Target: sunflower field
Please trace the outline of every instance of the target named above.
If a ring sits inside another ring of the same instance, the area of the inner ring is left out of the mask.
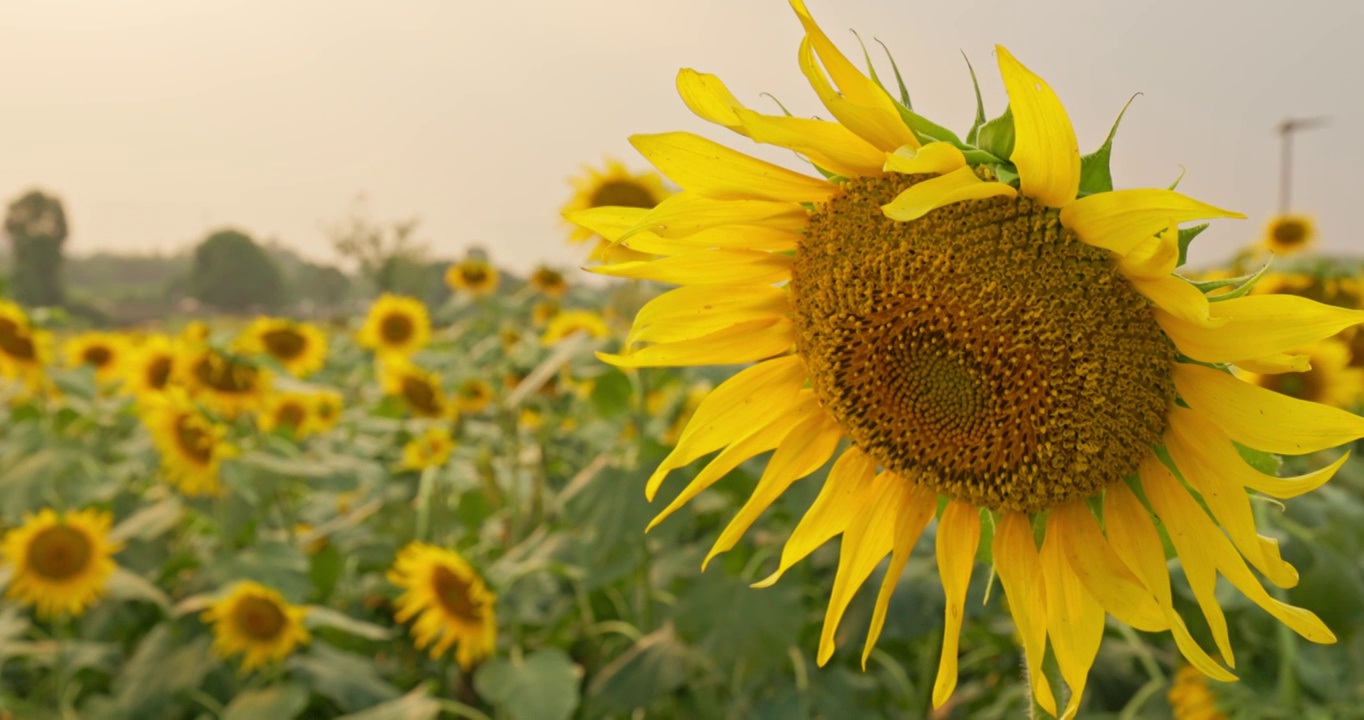
[[[832,121],[750,110],[715,76],[683,69],[677,90],[695,114],[746,139],[791,150],[810,165],[801,173],[687,132],[635,136],[630,141],[658,173],[613,160],[576,178],[563,215],[592,275],[543,265],[521,278],[480,255],[444,267],[445,300],[378,291],[332,314],[207,314],[103,330],[49,302],[0,302],[0,718],[289,720],[294,718],[528,720],[584,718],[1167,718],[1364,719],[1364,460],[1364,261],[1316,254],[1312,219],[1286,209],[1221,267],[1189,268],[1186,253],[1207,222],[1242,216],[1168,189],[1117,189],[1108,165],[1116,132],[1082,155],[1065,108],[1046,81],[1001,46],[996,61],[1010,105],[958,135],[912,108],[899,68],[863,70],[792,0],[803,30],[798,64]]]

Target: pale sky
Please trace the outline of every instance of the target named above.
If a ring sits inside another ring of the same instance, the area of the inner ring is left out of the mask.
[[[0,23],[0,199],[8,201],[34,185],[62,196],[72,224],[69,252],[177,250],[228,224],[283,243],[314,259],[333,259],[321,227],[342,217],[362,192],[376,220],[418,215],[435,255],[457,257],[471,244],[483,244],[498,264],[523,270],[542,260],[572,267],[583,250],[566,245],[557,210],[569,193],[568,177],[608,154],[643,168],[625,139],[632,133],[690,130],[748,149],[752,144],[692,117],[674,93],[674,76],[681,66],[719,74],[742,101],[770,110],[760,92],[771,92],[798,115],[826,115],[795,66],[801,27],[783,0],[601,0],[497,2],[454,0],[353,1],[11,0]],[[1085,152],[1099,144],[1128,96],[1141,91],[1119,133],[1113,168],[1118,187],[1166,186],[1186,167],[1181,190],[1207,202],[1244,211],[1250,220],[1220,223],[1199,239],[1195,261],[1216,259],[1255,239],[1277,199],[1278,143],[1273,129],[1284,117],[1329,117],[1330,125],[1298,136],[1294,208],[1316,216],[1328,252],[1364,253],[1358,221],[1364,148],[1356,129],[1364,118],[1363,67],[1364,3],[1346,0],[1212,2],[1040,0],[808,0],[814,15],[847,53],[858,51],[850,29],[887,43],[905,73],[917,111],[964,133],[975,104],[961,52],[975,64],[991,116],[1004,106],[992,45],[1000,42],[1050,83],[1067,105]],[[756,154],[795,166],[790,155],[768,149]]]

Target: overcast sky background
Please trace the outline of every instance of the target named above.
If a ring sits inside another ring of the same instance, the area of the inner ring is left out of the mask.
[[[758,93],[770,91],[798,115],[827,115],[795,66],[801,26],[782,0],[602,0],[495,2],[404,0],[384,4],[351,0],[232,1],[224,0],[51,0],[7,4],[0,30],[0,199],[8,200],[34,185],[62,196],[73,228],[67,250],[176,251],[221,226],[236,226],[261,239],[274,238],[315,260],[335,259],[322,228],[346,215],[360,193],[378,221],[417,215],[435,256],[455,258],[479,243],[502,265],[523,270],[542,260],[572,267],[583,251],[565,244],[558,209],[570,192],[567,178],[609,154],[643,168],[625,139],[632,133],[687,129],[746,148],[752,144],[694,118],[676,97],[673,78],[681,66],[719,74],[742,101],[771,109]],[[1329,117],[1330,125],[1297,137],[1294,208],[1316,216],[1327,252],[1360,254],[1360,196],[1363,46],[1364,4],[1350,0],[1222,3],[1175,0],[1094,3],[1077,0],[808,0],[814,15],[847,53],[858,49],[849,29],[887,43],[905,74],[917,110],[959,131],[969,126],[975,104],[962,52],[975,63],[991,116],[1005,105],[992,47],[1000,42],[1050,83],[1067,105],[1084,151],[1099,145],[1127,97],[1141,91],[1119,133],[1113,166],[1118,186],[1166,186],[1186,167],[1181,190],[1205,201],[1244,211],[1250,220],[1220,223],[1200,238],[1193,260],[1208,263],[1255,239],[1277,202],[1278,142],[1273,128],[1286,117]],[[765,158],[795,166],[781,151],[757,151]]]

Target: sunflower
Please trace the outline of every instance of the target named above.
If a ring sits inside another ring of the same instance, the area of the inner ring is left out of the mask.
[[[50,360],[51,338],[49,332],[33,327],[21,306],[0,298],[0,377],[18,380],[31,386],[37,383],[41,377],[43,368]]]
[[[144,398],[141,408],[141,416],[162,458],[162,471],[165,479],[187,496],[216,495],[220,492],[219,469],[223,459],[235,455],[235,449],[225,442],[226,427],[213,422],[199,410],[180,388],[173,388],[168,392]]]
[[[456,409],[444,392],[440,376],[406,361],[393,360],[382,364],[381,379],[384,390],[387,395],[398,397],[415,417],[432,419],[452,418]]]
[[[620,367],[752,364],[711,391],[645,489],[652,499],[669,471],[721,451],[653,521],[658,523],[745,460],[775,449],[752,495],[717,539],[706,560],[732,547],[776,497],[835,457],[819,495],[791,536],[767,585],[824,542],[842,533],[841,554],[816,658],[822,665],[834,654],[838,625],[854,593],[889,554],[862,656],[865,663],[883,626],[891,594],[923,528],[937,516],[937,562],[946,596],[944,638],[932,702],[940,708],[955,690],[963,607],[985,519],[994,530],[990,554],[1021,638],[1036,699],[1053,714],[1057,704],[1040,666],[1048,641],[1071,693],[1064,716],[1075,714],[1109,614],[1141,631],[1170,631],[1189,663],[1220,681],[1234,677],[1194,641],[1173,603],[1160,528],[1179,557],[1225,663],[1235,663],[1222,610],[1212,591],[1219,573],[1272,615],[1313,642],[1336,639],[1316,616],[1270,597],[1245,562],[1279,586],[1292,586],[1297,573],[1257,531],[1245,488],[1285,499],[1325,483],[1342,462],[1298,478],[1266,477],[1244,461],[1235,444],[1275,453],[1307,454],[1364,436],[1364,418],[1264,390],[1225,372],[1227,363],[1265,373],[1301,366],[1291,350],[1359,323],[1364,315],[1291,296],[1247,296],[1213,302],[1175,271],[1180,253],[1178,222],[1238,216],[1167,189],[1111,190],[1107,144],[1083,161],[1067,113],[1049,86],[1001,47],[996,49],[1010,112],[961,139],[898,101],[839,52],[798,0],[791,2],[805,30],[799,65],[834,121],[759,114],[741,105],[717,77],[683,69],[677,80],[682,99],[702,118],[801,154],[821,172],[817,178],[766,163],[689,133],[635,136],[634,147],[684,190],[651,210],[606,207],[570,214],[568,218],[612,241],[661,258],[600,269],[605,274],[681,284],[640,308],[622,353],[598,356]]]
[[[1356,405],[1364,388],[1364,370],[1350,366],[1352,355],[1350,346],[1343,342],[1328,338],[1292,352],[1308,359],[1310,366],[1304,369],[1268,374],[1244,372],[1240,374],[1248,380],[1262,387],[1299,399],[1351,410]]]
[[[290,392],[278,392],[272,394],[266,399],[262,410],[257,417],[257,424],[262,432],[272,432],[279,428],[288,428],[292,437],[300,439],[315,431],[317,427],[317,422],[314,416],[318,403],[312,393]]]
[[[132,394],[139,397],[166,391],[175,375],[175,369],[178,353],[175,341],[164,335],[153,335],[146,338],[130,352],[124,368],[124,388]]]
[[[473,377],[462,381],[455,389],[455,402],[460,413],[477,414],[482,412],[495,400],[495,391],[491,384],[486,380],[480,377]]]
[[[97,332],[86,332],[68,339],[64,346],[68,367],[90,366],[94,370],[97,380],[102,383],[109,383],[119,379],[122,371],[122,365],[128,355],[129,345],[125,338],[113,333]]]
[[[7,532],[0,547],[5,563],[13,573],[6,596],[27,605],[34,605],[38,615],[48,617],[64,614],[79,615],[105,593],[107,582],[117,567],[112,557],[122,546],[108,540],[112,517],[108,512],[94,509],[60,513],[46,507],[36,515],[27,514],[21,526]]]
[[[399,551],[394,564],[387,575],[389,581],[404,590],[397,600],[396,622],[405,623],[416,617],[412,630],[418,650],[430,646],[430,657],[437,658],[457,643],[456,659],[461,668],[468,670],[494,651],[496,640],[495,596],[464,558],[454,551],[419,542],[412,542]]]
[[[569,179],[574,191],[572,196],[562,208],[564,214],[600,207],[625,207],[647,209],[655,207],[670,195],[664,185],[662,176],[654,172],[632,173],[622,162],[607,158],[604,169],[588,166],[583,166],[583,174]],[[585,242],[598,234],[594,231],[577,223],[570,234],[570,241],[576,243]]]
[[[407,470],[420,470],[443,466],[449,459],[457,444],[450,434],[449,430],[443,427],[436,427],[428,429],[405,444],[402,455],[401,468]]]
[[[450,265],[445,273],[445,280],[450,289],[458,293],[463,293],[475,298],[490,296],[497,288],[500,281],[500,274],[490,263],[479,259],[467,259],[461,262]]]
[[[1315,225],[1310,216],[1296,214],[1282,214],[1272,217],[1266,225],[1263,243],[1265,249],[1278,256],[1288,256],[1306,251],[1315,243],[1316,237]]]
[[[426,345],[430,337],[430,322],[426,306],[414,298],[384,293],[373,304],[358,337],[359,344],[381,355],[409,356]]]
[[[312,416],[317,433],[321,433],[329,431],[336,426],[339,421],[344,402],[341,393],[334,390],[323,390],[312,394],[313,405],[312,410]]]
[[[537,292],[551,299],[556,300],[561,299],[568,289],[567,281],[562,273],[552,268],[542,265],[534,270],[528,280],[528,284]]]
[[[327,337],[321,330],[312,324],[281,318],[259,317],[253,321],[237,340],[236,348],[239,352],[272,356],[287,372],[302,379],[320,369],[325,363],[327,355]]]
[[[241,413],[257,410],[269,394],[272,383],[269,371],[252,363],[243,357],[223,352],[208,346],[187,346],[181,353],[175,364],[177,379],[190,390],[191,395],[228,418],[232,418]]]
[[[581,333],[596,339],[606,337],[609,333],[609,329],[601,316],[595,312],[584,310],[569,310],[558,313],[549,321],[548,326],[541,338],[541,344],[546,345],[553,345],[573,335]]]
[[[531,315],[531,322],[534,327],[544,327],[556,316],[562,311],[557,301],[549,300],[535,303],[532,308]]]
[[[1227,716],[1217,708],[1217,697],[1209,686],[1207,677],[1196,668],[1185,664],[1176,673],[1172,684],[1166,696],[1171,709],[1174,720],[1227,720]]]
[[[204,621],[213,623],[214,649],[219,656],[225,659],[237,654],[243,654],[241,669],[243,673],[270,663],[284,660],[300,645],[310,642],[310,636],[303,624],[307,608],[290,605],[278,592],[250,580],[237,582],[229,592],[200,615]]]

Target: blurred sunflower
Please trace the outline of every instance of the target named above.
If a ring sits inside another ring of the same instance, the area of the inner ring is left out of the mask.
[[[400,468],[407,470],[423,470],[429,468],[443,466],[449,459],[457,444],[446,427],[433,427],[414,437],[404,445]]]
[[[365,322],[360,331],[357,342],[381,355],[409,356],[426,345],[430,337],[430,319],[425,305],[413,298],[384,293],[372,304]]]
[[[385,394],[400,398],[414,417],[433,419],[453,417],[455,408],[445,394],[440,377],[407,361],[392,360],[383,364],[381,372],[381,380]]]
[[[0,376],[33,384],[41,377],[43,368],[50,360],[51,337],[47,331],[32,327],[27,316],[21,307],[9,301],[0,299]]]
[[[316,431],[320,433],[330,430],[336,426],[339,421],[343,405],[342,394],[334,390],[323,390],[312,394],[313,403],[312,416],[315,422]]]
[[[495,400],[495,391],[491,384],[486,380],[480,377],[472,377],[462,381],[455,389],[455,402],[460,413],[477,414],[482,412]]]
[[[140,408],[142,418],[162,459],[162,471],[165,479],[187,496],[216,495],[220,492],[219,471],[222,459],[235,455],[235,449],[224,440],[228,428],[213,422],[196,407],[182,390],[173,388],[165,393],[144,398]]]
[[[430,646],[430,657],[437,658],[457,643],[456,660],[461,668],[467,670],[494,651],[496,641],[495,596],[466,560],[454,551],[419,542],[412,542],[400,550],[387,576],[389,581],[404,590],[396,602],[396,622],[403,623],[416,619],[411,630],[418,650]]]
[[[1316,237],[1315,224],[1309,216],[1297,214],[1282,214],[1272,217],[1266,226],[1263,244],[1266,249],[1277,256],[1288,256],[1306,251],[1315,243]]]
[[[312,324],[283,318],[260,317],[255,319],[236,341],[235,349],[240,353],[270,355],[291,374],[299,378],[304,378],[320,369],[325,363],[327,355],[327,337],[321,330]]]
[[[108,513],[94,508],[60,514],[46,507],[36,515],[27,514],[22,525],[6,533],[1,548],[5,563],[13,573],[6,596],[26,605],[33,605],[39,616],[80,615],[105,593],[108,580],[117,567],[111,556],[121,549],[121,544],[110,542],[108,537],[113,517]]]
[[[163,392],[170,384],[174,376],[175,365],[178,355],[175,343],[171,338],[161,335],[153,335],[144,339],[142,343],[131,351],[124,369],[125,376],[124,387],[128,392],[138,397]]]
[[[1364,388],[1364,370],[1350,367],[1351,349],[1347,344],[1334,340],[1323,340],[1292,351],[1310,361],[1310,368],[1267,374],[1244,372],[1239,374],[1259,386],[1299,399],[1351,410],[1356,405]]]
[[[468,259],[450,265],[445,274],[445,281],[451,290],[474,297],[485,297],[491,295],[498,287],[500,280],[500,274],[490,263],[479,259]]]
[[[257,410],[269,394],[272,385],[270,373],[240,356],[228,354],[208,346],[189,346],[182,350],[175,364],[176,379],[189,389],[191,395],[222,415],[232,419],[241,413]]]
[[[584,310],[569,310],[558,313],[549,321],[548,326],[541,338],[541,343],[546,346],[555,344],[573,335],[580,333],[587,335],[594,339],[599,339],[609,335],[609,329],[601,316],[595,312]]]
[[[97,380],[104,384],[120,379],[123,364],[130,348],[125,338],[113,333],[99,332],[85,332],[66,340],[64,347],[68,367],[88,366],[94,369]]]
[[[584,165],[583,174],[569,179],[574,191],[572,196],[562,208],[563,214],[600,207],[624,207],[648,209],[656,206],[669,196],[660,175],[651,171],[633,173],[617,160],[607,158],[604,169]],[[570,241],[576,243],[586,242],[597,234],[593,231],[579,224],[570,232]]]
[[[1217,708],[1217,697],[1209,686],[1207,677],[1196,668],[1185,664],[1176,673],[1172,684],[1166,696],[1171,709],[1174,720],[1227,720],[1227,716]]]
[[[262,432],[272,432],[280,428],[288,428],[293,438],[301,439],[317,429],[315,417],[317,402],[312,393],[292,392],[277,392],[271,394],[265,401],[262,410],[257,416],[257,424]]]
[[[562,273],[552,268],[543,265],[536,268],[529,277],[528,284],[537,292],[551,299],[556,300],[561,299],[568,289],[567,281]]]
[[[213,624],[214,650],[223,659],[239,654],[243,655],[241,672],[245,673],[270,663],[284,660],[300,645],[310,643],[310,636],[303,624],[307,608],[290,605],[278,592],[253,581],[246,580],[237,582],[227,594],[202,613],[201,618]]]
[[[1105,627],[1105,614],[1143,631],[1169,631],[1191,664],[1220,681],[1234,678],[1195,642],[1174,607],[1160,527],[1179,557],[1223,660],[1234,663],[1224,615],[1213,590],[1219,573],[1281,622],[1316,643],[1336,640],[1317,616],[1269,596],[1246,562],[1278,586],[1293,586],[1298,574],[1257,531],[1246,488],[1286,499],[1322,485],[1343,462],[1295,479],[1264,476],[1241,457],[1235,443],[1273,453],[1306,454],[1364,437],[1364,418],[1263,390],[1214,366],[1229,363],[1263,373],[1301,366],[1291,350],[1361,322],[1364,315],[1291,296],[1245,296],[1213,303],[1178,274],[1178,222],[1238,216],[1165,189],[1111,190],[1108,145],[1083,163],[1067,113],[1049,86],[1000,46],[996,53],[1011,111],[984,132],[979,121],[965,141],[916,113],[855,67],[816,25],[801,0],[791,0],[806,33],[799,51],[800,68],[835,121],[757,113],[742,106],[716,77],[684,69],[677,79],[682,99],[699,115],[748,137],[799,152],[822,172],[815,178],[764,162],[687,132],[633,137],[634,147],[684,190],[651,210],[606,207],[569,214],[570,221],[660,259],[603,268],[605,274],[683,284],[643,306],[620,354],[599,356],[620,367],[752,364],[719,386],[701,403],[676,446],[646,484],[651,499],[669,471],[721,450],[654,520],[655,525],[748,458],[775,450],[752,495],[717,539],[706,560],[730,548],[785,489],[838,455],[814,504],[795,529],[768,584],[820,545],[842,533],[841,555],[817,655],[822,665],[833,655],[839,623],[854,593],[889,554],[863,651],[864,663],[882,629],[891,595],[922,530],[938,514],[936,553],[945,596],[945,629],[932,705],[940,708],[954,691],[964,604],[986,512],[994,533],[990,553],[1021,637],[1036,700],[1051,713],[1057,705],[1040,666],[1048,641],[1071,693],[1063,715],[1075,715]]]
[[[548,324],[561,310],[558,301],[543,301],[535,303],[532,309],[531,316],[532,326],[537,327],[542,327]]]

